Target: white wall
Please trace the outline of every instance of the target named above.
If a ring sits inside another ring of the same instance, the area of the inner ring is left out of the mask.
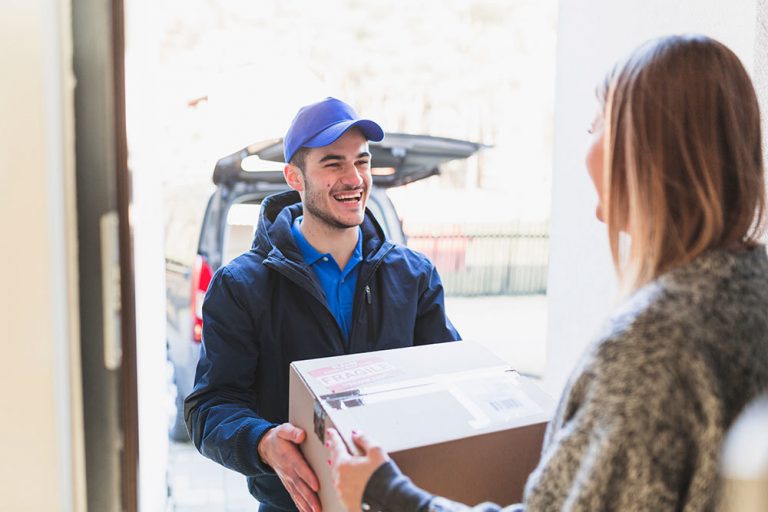
[[[157,158],[158,153],[163,153],[162,136],[155,114],[161,110],[158,105],[158,50],[161,46],[157,6],[151,2],[126,2],[126,117],[133,196],[131,209],[136,307],[137,367],[139,436],[139,511],[144,512],[163,512],[167,505],[168,433],[169,413],[173,406],[170,396],[166,349],[165,269],[163,241],[162,175]]]
[[[73,112],[71,60],[70,5],[69,0],[17,0],[0,4],[0,137],[0,268],[3,272],[0,299],[0,323],[3,335],[0,362],[0,388],[2,392],[0,436],[0,509],[17,511],[84,510],[84,466],[77,315],[77,274],[73,142]]]
[[[768,169],[768,0],[757,0],[757,18],[755,36],[754,70],[753,75],[758,98],[761,106],[761,122],[764,145],[764,161]]]
[[[604,226],[594,218],[596,197],[586,174],[584,159],[589,139],[586,130],[596,110],[595,87],[614,62],[647,39],[670,33],[700,32],[720,40],[736,52],[749,70],[752,66],[756,16],[756,0],[679,0],[673,3],[666,0],[561,0],[559,6],[555,117],[555,147],[553,177],[550,264],[548,299],[549,303],[546,380],[548,389],[557,396],[582,352],[614,304],[616,288]]]

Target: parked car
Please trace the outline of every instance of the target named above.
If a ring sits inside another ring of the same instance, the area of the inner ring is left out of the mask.
[[[170,437],[175,440],[186,440],[187,434],[183,419],[183,400],[191,391],[202,338],[202,302],[213,273],[220,267],[250,248],[258,218],[261,201],[268,195],[288,189],[282,174],[283,147],[281,138],[254,144],[220,159],[214,167],[213,185],[184,187],[165,197],[168,210],[166,230],[167,341],[169,361],[173,364],[176,393],[176,416],[169,429]],[[383,141],[371,144],[373,185],[367,206],[378,220],[387,236],[396,243],[405,244],[406,240],[399,217],[385,190],[439,174],[441,163],[472,156],[482,145],[465,141],[427,136],[394,133],[387,135]]]

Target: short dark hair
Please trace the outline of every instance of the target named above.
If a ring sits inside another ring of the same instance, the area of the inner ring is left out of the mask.
[[[305,147],[302,147],[296,150],[289,163],[294,165],[300,169],[303,173],[305,171],[306,157],[309,152],[309,148]]]

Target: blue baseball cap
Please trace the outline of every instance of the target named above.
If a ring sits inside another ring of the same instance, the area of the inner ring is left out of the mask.
[[[329,97],[321,101],[302,107],[293,120],[284,138],[284,155],[286,164],[301,147],[322,147],[331,144],[350,128],[357,127],[368,140],[376,142],[383,140],[384,133],[381,127],[373,121],[360,118],[351,106],[338,99]]]

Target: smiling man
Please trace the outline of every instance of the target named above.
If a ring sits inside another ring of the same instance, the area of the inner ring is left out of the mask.
[[[252,249],[218,270],[211,281],[203,306],[203,344],[193,392],[185,401],[185,419],[194,444],[202,454],[247,476],[249,491],[261,503],[259,511],[319,511],[318,480],[302,456],[298,445],[310,434],[288,423],[288,374],[291,361],[457,340],[459,336],[446,316],[442,285],[435,267],[424,256],[386,240],[383,231],[366,206],[372,184],[369,141],[382,141],[384,133],[376,122],[360,118],[350,106],[334,97],[303,107],[295,117],[284,139],[285,179],[292,190],[265,198]]]

